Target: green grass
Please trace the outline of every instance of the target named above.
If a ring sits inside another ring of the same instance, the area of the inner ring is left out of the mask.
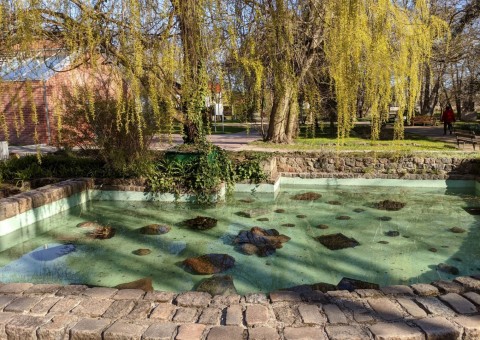
[[[211,126],[211,134],[231,134],[246,131],[246,128],[243,126],[223,124],[223,127],[221,123],[217,123],[216,130],[216,132],[213,123]]]
[[[329,128],[318,129],[312,131],[303,127],[300,128],[300,137],[296,139],[293,144],[276,144],[260,142],[256,142],[253,144],[271,149],[294,151],[362,151],[385,152],[402,152],[404,153],[422,151],[448,152],[458,150],[454,144],[441,141],[432,140],[426,137],[405,133],[405,140],[393,140],[392,130],[387,129],[382,131],[380,140],[374,141],[370,139],[370,126],[357,126],[351,133],[351,137],[345,139],[341,141],[331,134]]]

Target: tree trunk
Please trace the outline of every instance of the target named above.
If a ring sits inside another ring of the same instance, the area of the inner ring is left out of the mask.
[[[276,143],[282,143],[291,142],[287,133],[286,127],[288,126],[290,118],[292,119],[289,115],[292,96],[292,85],[284,84],[284,91],[278,90],[274,90],[274,98],[272,107],[270,117],[269,127],[266,140]]]

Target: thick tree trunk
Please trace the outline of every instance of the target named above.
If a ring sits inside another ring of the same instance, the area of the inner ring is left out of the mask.
[[[285,85],[285,90],[283,91],[278,90],[274,92],[274,98],[270,116],[269,128],[267,134],[266,140],[276,143],[286,143],[291,141],[287,135],[286,127],[288,126],[290,108],[292,96],[292,86]]]

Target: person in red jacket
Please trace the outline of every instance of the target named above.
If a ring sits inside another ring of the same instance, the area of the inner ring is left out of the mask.
[[[447,131],[447,127],[450,132],[451,135],[452,133],[453,127],[452,123],[456,121],[455,119],[455,115],[451,106],[449,105],[447,105],[445,110],[442,115],[440,120],[444,122],[444,135],[446,135]]]

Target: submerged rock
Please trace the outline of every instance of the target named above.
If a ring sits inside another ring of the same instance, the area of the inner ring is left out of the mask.
[[[102,226],[96,228],[92,231],[87,234],[88,237],[95,239],[99,239],[103,240],[105,239],[109,239],[115,236],[116,232],[116,229],[111,227],[112,226]]]
[[[134,250],[133,252],[134,254],[139,256],[143,256],[147,255],[151,253],[151,250],[150,249],[142,248],[140,249]]]
[[[85,222],[78,223],[76,227],[78,228],[91,229],[102,227],[102,225],[97,222],[89,221],[85,221]]]
[[[345,278],[345,277],[341,279],[341,280],[337,285],[338,290],[344,290],[353,291],[357,289],[373,289],[377,290],[379,289],[379,285],[377,284],[359,280],[350,278]]]
[[[319,236],[314,238],[315,240],[319,242],[326,247],[331,250],[338,250],[353,247],[360,245],[358,241],[353,238],[349,238],[341,233],[333,234]]]
[[[273,211],[276,213],[285,213],[285,209],[277,209]]]
[[[233,242],[236,246],[237,249],[247,255],[257,255],[263,257],[271,255],[278,249],[283,247],[283,243],[289,242],[290,237],[279,233],[276,229],[265,229],[257,227],[252,227],[249,232],[245,230],[240,232]]]
[[[160,235],[168,233],[171,229],[171,227],[167,225],[159,224],[151,224],[140,228],[140,233],[146,235]]]
[[[385,216],[378,217],[378,220],[383,221],[388,221],[392,220],[392,217],[386,216]]]
[[[289,223],[284,223],[286,224],[282,224],[281,226],[291,228],[295,227],[295,224]]]
[[[183,265],[187,267],[191,271],[197,274],[213,274],[222,272],[227,270],[233,267],[235,263],[235,259],[231,256],[226,254],[207,254],[197,257],[189,258],[183,261]]]
[[[321,229],[323,229],[324,230],[329,228],[329,226],[324,224],[319,224],[321,225],[317,225],[316,228]]]
[[[453,227],[449,229],[452,233],[465,233],[466,231],[465,229],[458,227]]]
[[[255,200],[251,198],[245,198],[247,199],[242,199],[238,201],[244,203],[245,203],[249,204],[255,202]]]
[[[218,295],[223,295],[225,296],[238,294],[234,284],[232,276],[226,275],[215,275],[209,278],[202,280],[198,286],[195,290],[201,292],[206,292],[213,296]]]
[[[217,224],[217,220],[213,218],[202,216],[198,216],[195,218],[186,220],[182,223],[192,229],[201,230],[207,230],[212,228],[216,226]]]
[[[433,247],[432,247],[428,249],[431,253],[432,252],[436,253],[438,251],[437,248]]]
[[[258,218],[257,221],[264,222],[269,221],[269,218],[264,217],[262,218]]]
[[[322,197],[322,195],[317,193],[312,192],[308,192],[306,193],[298,194],[291,197],[291,199],[295,200],[299,200],[310,201],[317,200]]]
[[[308,216],[301,214],[295,216],[298,217],[296,218],[303,219],[307,217]]]
[[[386,234],[384,235],[391,237],[398,237],[400,235],[399,231],[388,231],[384,233]]]
[[[119,289],[138,289],[142,290],[146,292],[153,292],[152,279],[148,277],[146,277],[138,280],[126,283],[121,284],[114,287],[114,288]]]
[[[390,244],[388,243],[390,242],[386,241],[381,240],[383,241],[378,241],[379,244]]]
[[[400,210],[406,206],[406,203],[402,202],[393,201],[389,200],[383,200],[385,201],[381,201],[374,204],[374,207],[381,210],[393,211],[397,211]]]
[[[337,216],[336,219],[339,220],[350,220],[351,218],[352,217],[348,216],[342,215],[344,216]]]
[[[343,204],[339,201],[334,200],[332,201],[328,201],[327,203],[331,205],[341,205]]]
[[[251,210],[247,210],[236,213],[240,216],[241,216],[249,218],[253,218],[264,215],[265,215],[271,212],[270,211],[265,209],[249,209]]]
[[[327,283],[322,282],[311,284],[305,284],[291,287],[282,289],[279,290],[286,291],[291,291],[296,292],[301,294],[304,293],[309,293],[315,291],[320,291],[324,293],[331,291],[335,291],[338,289],[335,285]]]
[[[459,274],[459,270],[457,267],[443,263],[439,263],[437,267],[438,270],[446,273],[454,275],[458,275]]]
[[[360,213],[365,211],[366,210],[361,208],[357,208],[353,210],[355,213]]]

